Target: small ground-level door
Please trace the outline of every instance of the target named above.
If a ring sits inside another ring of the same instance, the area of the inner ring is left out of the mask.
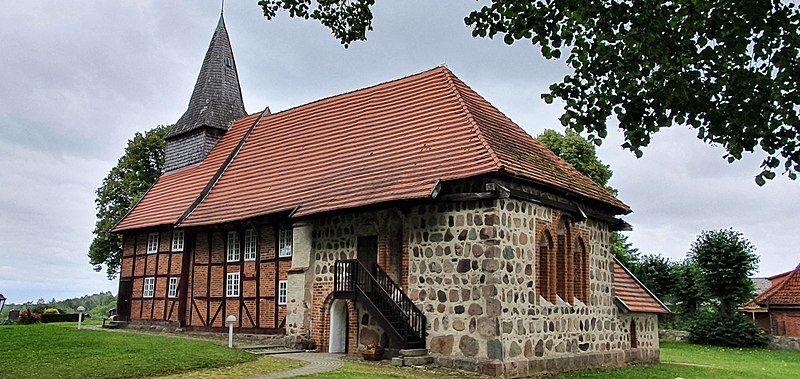
[[[118,292],[117,311],[117,316],[119,321],[129,321],[130,319],[131,306],[132,292],[132,280],[129,279],[125,280],[120,280],[119,288]]]
[[[330,309],[329,348],[329,353],[347,353],[349,336],[349,315],[347,306],[345,300],[334,300],[331,305]]]

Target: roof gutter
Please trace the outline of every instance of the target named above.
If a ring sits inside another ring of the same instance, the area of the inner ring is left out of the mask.
[[[178,219],[175,223],[176,226],[185,221],[207,196],[227,169],[241,150],[247,140],[261,120],[270,113],[269,107],[266,107],[255,122],[251,126],[217,171],[212,178],[194,201]]]

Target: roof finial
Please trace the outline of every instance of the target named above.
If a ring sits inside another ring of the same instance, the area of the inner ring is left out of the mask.
[[[224,12],[224,0],[221,0],[221,10],[220,15],[222,16]]]

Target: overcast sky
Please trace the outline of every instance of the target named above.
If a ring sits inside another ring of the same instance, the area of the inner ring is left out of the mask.
[[[219,16],[219,1],[6,1],[0,2],[0,215],[0,292],[12,302],[53,298],[60,299],[109,290],[116,293],[117,283],[92,270],[87,257],[95,221],[95,190],[123,152],[128,139],[159,124],[173,124],[185,110],[204,55]],[[275,112],[322,98],[416,73],[443,64],[531,134],[535,136],[547,128],[559,130],[560,105],[546,105],[538,96],[568,71],[562,61],[545,61],[533,46],[523,43],[508,47],[499,40],[473,39],[462,18],[478,4],[472,1],[377,1],[374,28],[367,40],[344,49],[325,28],[313,22],[287,18],[285,14],[268,23],[262,16],[256,0],[246,0],[227,2],[225,16],[238,68],[246,108],[251,114],[268,106]],[[732,165],[723,160],[724,150],[701,143],[688,128],[677,128],[659,133],[640,160],[621,148],[621,134],[613,131],[599,150],[599,157],[615,171],[610,184],[619,190],[619,197],[635,211],[624,218],[634,227],[629,240],[644,253],[658,253],[681,260],[701,230],[734,227],[752,241],[761,257],[759,275],[770,275],[795,267],[800,261],[798,236],[800,184],[781,175],[761,188],[753,184],[761,158],[754,155]]]

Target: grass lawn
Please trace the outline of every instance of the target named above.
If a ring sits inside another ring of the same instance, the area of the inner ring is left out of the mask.
[[[0,377],[7,378],[123,378],[157,376],[203,368],[229,366],[256,360],[253,355],[217,343],[187,339],[82,329],[77,331],[75,323],[54,323],[49,324],[0,326]]]
[[[697,379],[739,379],[746,378],[781,379],[800,378],[800,351],[791,351],[756,349],[734,349],[697,345],[675,342],[662,342],[661,347],[662,364],[656,365],[559,376],[558,379],[657,379],[672,379],[676,378]],[[410,378],[418,379],[441,378],[445,377],[454,378],[466,377],[464,373],[445,370],[421,370],[404,368],[400,369],[366,362],[352,361],[346,363],[342,369],[332,372],[305,377],[310,378],[341,379]],[[470,373],[468,377],[479,377]]]

